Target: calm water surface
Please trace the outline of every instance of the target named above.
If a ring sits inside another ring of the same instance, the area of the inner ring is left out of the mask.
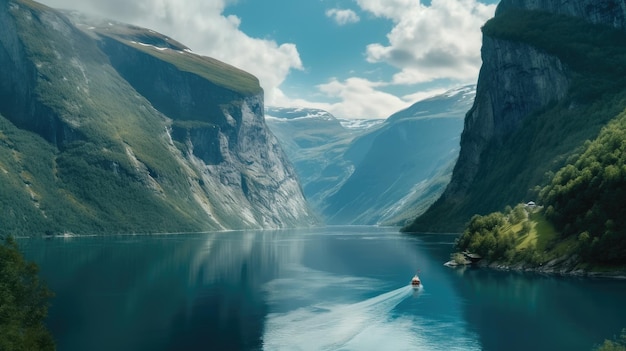
[[[588,350],[626,327],[626,281],[568,278],[473,269],[451,269],[442,265],[449,257],[455,235],[402,235],[394,228],[360,227],[330,227],[318,229],[139,236],[88,237],[42,240],[21,240],[20,244],[27,257],[40,265],[42,275],[56,295],[50,310],[48,323],[60,351],[107,350]],[[407,284],[418,269],[425,286],[416,292]]]

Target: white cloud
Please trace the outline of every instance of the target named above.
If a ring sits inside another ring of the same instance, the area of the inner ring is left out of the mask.
[[[392,82],[396,84],[411,84],[427,82],[442,78],[456,80],[462,82],[475,81],[481,64],[480,51],[482,35],[479,28],[495,13],[495,5],[487,5],[474,0],[432,0],[430,7],[422,5],[419,0],[356,0],[360,7],[376,16],[391,19],[395,25],[391,32],[387,34],[388,44],[374,43],[367,46],[366,53],[367,60],[373,63],[384,62],[398,68],[400,72],[394,75]]]
[[[327,110],[335,116],[345,118],[353,117],[360,118],[386,118],[392,113],[405,108],[410,104],[396,96],[377,89],[385,85],[384,83],[369,81],[363,78],[351,77],[342,82],[334,78],[327,83],[318,86],[319,90],[328,96],[340,99],[341,101],[330,105]]]
[[[322,109],[329,112],[336,117],[341,118],[356,118],[360,119],[369,118],[387,118],[393,113],[403,109],[407,107],[417,100],[411,100],[414,96],[407,96],[408,99],[399,98],[396,96],[379,90],[379,88],[386,86],[387,84],[379,82],[374,82],[361,78],[355,77],[351,77],[343,81],[333,78],[326,83],[316,86],[320,93],[333,100],[338,100],[334,103],[324,102],[316,102],[303,99],[292,99],[285,96],[279,97],[276,102],[275,106],[290,107],[305,107]]]
[[[342,9],[334,8],[326,11],[326,16],[333,19],[337,24],[342,25],[359,22],[360,18],[353,10],[347,9]]]
[[[356,0],[356,1],[362,9],[370,12],[379,17],[385,17],[394,20],[402,17],[407,11],[407,9],[418,7],[423,7],[418,0]]]
[[[430,98],[436,96],[440,95],[444,93],[450,89],[451,88],[433,88],[435,89],[430,89],[425,91],[421,91],[411,94],[403,96],[402,98],[407,101],[411,101],[413,103]]]
[[[274,94],[280,94],[280,86],[292,69],[302,69],[302,64],[296,45],[292,43],[279,44],[272,40],[251,38],[239,29],[241,20],[236,15],[224,16],[223,11],[229,0],[189,0],[185,1],[171,0],[138,0],[134,1],[120,0],[83,0],[79,2],[72,0],[42,0],[46,4],[55,8],[74,9],[108,18],[149,28],[169,36],[190,47],[194,52],[221,60],[251,73],[258,77],[265,91],[266,99],[271,102],[274,98]]]
[[[309,106],[327,110],[337,117],[370,118],[385,118],[415,102],[445,92],[446,88],[430,88],[400,97],[381,91],[383,87],[393,85],[411,85],[420,84],[426,88],[429,82],[444,80],[451,82],[450,88],[457,84],[475,83],[481,63],[480,52],[482,37],[480,29],[485,22],[494,15],[496,5],[487,5],[475,0],[432,0],[429,6],[424,5],[418,0],[356,0],[361,9],[379,17],[389,19],[394,23],[394,27],[387,35],[388,43],[372,43],[366,47],[366,59],[372,63],[386,63],[397,68],[398,72],[386,82],[373,82],[363,78],[352,77],[344,80],[333,78],[327,83],[316,86],[328,98],[339,100],[334,103],[313,103],[302,100],[283,101],[291,106]]]
[[[325,109],[339,117],[386,117],[429,93],[418,93],[399,97],[383,91],[383,86],[396,84],[408,86],[442,79],[454,83],[475,82],[480,65],[481,25],[495,13],[495,5],[486,5],[474,0],[434,0],[427,6],[416,0],[355,0],[360,9],[378,17],[388,19],[395,25],[387,35],[387,41],[373,43],[363,48],[366,60],[372,63],[385,63],[397,68],[397,73],[382,83],[354,77],[360,73],[350,73],[351,78],[341,77],[311,88],[313,92],[304,98],[314,100],[322,93],[325,102],[312,102],[287,96],[281,89],[281,85],[292,70],[304,68],[296,44],[250,37],[240,30],[241,18],[233,15],[223,15],[226,6],[239,0],[138,0],[134,1],[120,0],[41,0],[48,5],[57,8],[69,8],[98,14],[104,17],[149,28],[170,36],[191,48],[194,52],[216,58],[250,72],[259,78],[265,91],[266,104],[280,106],[307,106]],[[353,10],[335,8],[327,11],[325,15],[341,25],[357,22],[361,20]]]

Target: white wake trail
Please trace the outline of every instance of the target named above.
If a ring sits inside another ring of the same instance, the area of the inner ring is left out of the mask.
[[[350,304],[341,304],[329,306],[312,306],[301,308],[285,313],[268,315],[266,322],[264,338],[264,350],[336,350],[345,347],[349,342],[375,325],[383,324],[390,320],[390,313],[392,309],[405,299],[413,294],[413,287],[407,286],[373,297],[363,301]]]

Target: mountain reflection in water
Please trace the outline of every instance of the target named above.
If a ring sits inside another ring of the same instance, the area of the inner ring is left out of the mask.
[[[588,279],[575,279],[471,269],[455,270],[442,265],[449,257],[456,235],[402,235],[394,228],[354,226],[274,231],[252,231],[144,236],[81,237],[45,240],[25,239],[19,242],[27,257],[39,264],[43,278],[55,293],[48,321],[59,350],[393,350],[586,350],[618,333],[626,324],[626,301],[622,298],[626,282]],[[424,288],[415,292],[408,283],[418,269]]]

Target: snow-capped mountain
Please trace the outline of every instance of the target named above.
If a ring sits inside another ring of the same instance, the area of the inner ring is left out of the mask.
[[[454,163],[458,155],[460,138],[465,114],[471,107],[475,93],[475,86],[465,86],[418,102],[384,120],[339,120],[327,112],[315,109],[267,108],[266,113],[267,124],[280,141],[295,166],[306,196],[315,210],[330,224],[402,224],[423,212],[443,191],[449,180]]]

